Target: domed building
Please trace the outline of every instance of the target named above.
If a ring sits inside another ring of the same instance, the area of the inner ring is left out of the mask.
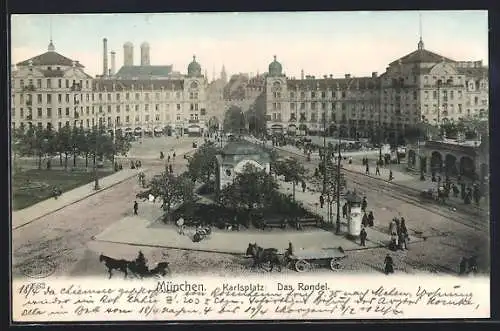
[[[201,65],[197,62],[196,61],[196,57],[197,56],[193,55],[193,60],[188,66],[188,77],[200,77],[202,76],[201,71]]]
[[[283,75],[282,72],[282,65],[277,61],[277,57],[278,56],[274,55],[274,61],[269,64],[268,70],[269,74],[268,76],[271,77],[279,77]]]

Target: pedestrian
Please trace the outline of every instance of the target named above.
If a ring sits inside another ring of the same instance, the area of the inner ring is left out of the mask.
[[[175,160],[176,154],[174,151],[173,156],[173,160]]]
[[[366,197],[367,196],[363,197],[362,203],[361,208],[362,206],[362,211],[365,212],[367,207],[367,202]]]
[[[367,175],[371,174],[369,172],[369,166],[367,162],[366,167],[365,174]]]
[[[167,161],[169,164],[170,162],[171,156],[169,155],[168,154]]]
[[[462,257],[460,262],[459,265],[459,275],[465,275],[467,271],[468,262],[467,258],[463,257]]]
[[[302,181],[301,187],[302,185],[302,191],[305,192],[306,190],[306,185],[305,181]]]
[[[365,227],[367,227],[369,222],[368,221],[368,215],[365,213],[367,212],[365,212],[362,218],[362,225]]]
[[[168,173],[173,174],[173,169],[172,164],[170,164],[168,165],[169,171],[170,172]]]
[[[374,225],[374,216],[373,211],[370,211],[368,217],[368,225],[369,227],[373,227]]]
[[[135,164],[133,160],[132,160],[130,164],[130,168],[133,169],[137,168],[135,166]]]
[[[180,235],[184,235],[185,234],[184,231],[184,220],[182,217],[178,219],[176,223],[178,227],[178,232]]]
[[[467,273],[471,273],[476,274],[478,269],[477,261],[475,256],[474,256],[470,258],[468,262],[468,269]]]
[[[360,245],[364,247],[367,245],[365,243],[367,238],[367,233],[365,229],[366,228],[362,228],[360,234]]]
[[[320,204],[320,208],[323,208],[324,204],[325,200],[324,202],[324,198],[323,195],[320,195],[319,200]]]
[[[134,215],[138,215],[138,205],[137,201],[134,201],[133,210],[134,208]]]
[[[384,262],[385,268],[384,266],[384,271],[386,275],[394,273],[393,260],[392,258],[388,253],[385,258]]]
[[[348,163],[351,164],[352,164],[352,157],[349,157]]]
[[[462,182],[463,183],[460,183],[461,198],[464,200],[466,195],[466,184]]]
[[[480,194],[479,186],[476,184],[474,184],[473,194],[474,200],[477,206],[478,204],[479,206],[480,198],[481,197]]]
[[[347,202],[345,202],[342,208],[343,218],[347,218],[348,209],[348,205]]]
[[[389,172],[389,181],[392,181],[393,177],[393,173],[391,169]]]
[[[456,198],[458,197],[459,191],[458,187],[455,183],[452,185],[452,189],[454,197]]]
[[[376,175],[379,175],[380,177],[380,171],[378,163],[376,166]]]

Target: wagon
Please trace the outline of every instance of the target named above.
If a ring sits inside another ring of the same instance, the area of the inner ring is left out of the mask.
[[[310,251],[302,250],[293,254],[288,257],[292,266],[294,267],[297,272],[304,272],[312,269],[313,265],[327,266],[333,271],[339,270],[341,268],[340,261],[346,257],[346,255],[343,249],[339,247],[340,248],[332,248]]]

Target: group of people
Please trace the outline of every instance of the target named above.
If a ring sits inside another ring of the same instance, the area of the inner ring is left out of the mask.
[[[408,250],[408,246],[409,236],[404,217],[398,218],[394,217],[390,223],[389,228],[389,232],[391,236],[391,242],[389,248],[392,250]]]
[[[137,161],[131,160],[130,163],[130,168],[133,169],[137,169],[141,168],[142,164],[140,160],[135,160]]]
[[[478,266],[476,257],[474,256],[469,258],[463,257],[462,258],[459,265],[459,275],[476,274],[478,270]]]
[[[464,204],[471,204],[473,200],[478,206],[483,195],[483,193],[478,183],[473,183],[472,187],[466,184],[459,175],[457,179],[457,183],[452,183],[450,178],[447,175],[444,181],[442,181],[441,177],[434,172],[432,174],[431,181],[435,182],[439,185],[437,193],[438,199],[443,203],[447,197],[448,199],[451,192],[455,198],[459,197],[463,200]]]

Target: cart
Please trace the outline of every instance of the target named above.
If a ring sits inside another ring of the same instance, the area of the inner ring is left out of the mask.
[[[294,267],[297,272],[304,272],[312,269],[313,265],[328,266],[332,271],[336,271],[342,268],[341,267],[340,260],[344,259],[346,255],[341,247],[337,248],[332,248],[310,251],[302,250],[293,254],[288,257],[292,266]]]

